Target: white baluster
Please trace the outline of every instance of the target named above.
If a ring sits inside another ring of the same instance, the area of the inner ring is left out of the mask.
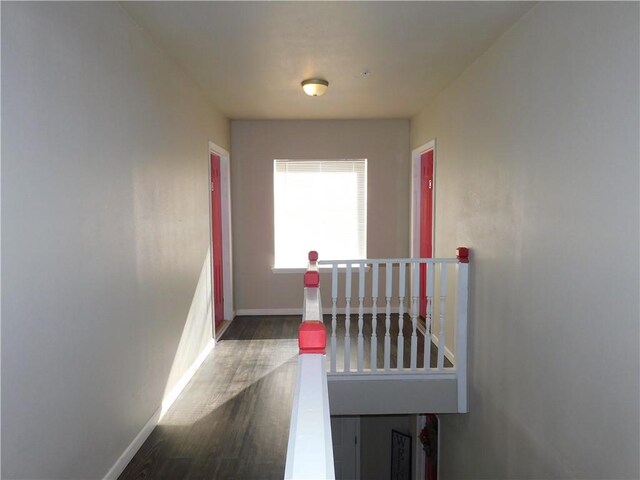
[[[336,372],[336,358],[337,342],[336,338],[337,318],[337,308],[338,286],[338,265],[333,264],[332,269],[332,321],[331,348],[331,372]]]
[[[365,267],[364,263],[359,263],[359,296],[358,319],[358,329],[357,352],[357,368],[358,372],[363,372],[363,358],[364,340],[363,336],[364,306],[365,284]]]
[[[413,270],[412,291],[411,316],[412,322],[411,351],[410,368],[415,371],[417,362],[417,321],[419,306],[419,274],[420,268],[418,263],[412,265]]]
[[[446,301],[447,279],[447,264],[442,263],[441,268],[440,313],[440,329],[438,337],[438,357],[437,368],[442,369],[444,365],[445,339],[445,311]]]
[[[373,266],[372,279],[372,325],[371,348],[371,370],[376,372],[377,368],[377,309],[378,287],[379,264],[375,263]]]
[[[386,264],[386,317],[385,325],[386,329],[384,348],[384,370],[390,370],[390,341],[391,307],[392,285],[392,264],[388,262]]]
[[[350,369],[350,326],[351,304],[351,286],[352,268],[351,264],[346,264],[346,276],[345,295],[346,299],[345,316],[345,328],[344,351],[344,371],[349,373]]]
[[[397,341],[397,366],[398,370],[402,370],[404,367],[403,362],[404,358],[404,338],[403,331],[404,317],[405,283],[406,270],[405,269],[406,264],[403,262],[399,262],[399,310],[398,325],[399,331]]]
[[[424,366],[425,370],[430,369],[431,355],[433,307],[434,281],[435,263],[425,263],[427,288],[426,289],[425,322],[424,358]]]

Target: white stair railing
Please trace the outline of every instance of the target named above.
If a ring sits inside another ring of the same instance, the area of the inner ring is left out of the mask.
[[[462,247],[457,250],[457,258],[442,259],[388,259],[322,260],[317,263],[331,268],[331,333],[329,370],[332,375],[347,375],[351,373],[400,373],[409,374],[442,372],[455,373],[458,379],[459,411],[466,411],[467,339],[468,269],[469,249]],[[356,293],[358,309],[355,372],[352,368],[351,351],[352,297]],[[384,312],[384,336],[382,358],[378,360],[378,313]],[[409,360],[405,362],[405,313],[410,321]],[[365,346],[370,349],[369,368],[364,368]],[[438,348],[434,366],[431,361],[432,343]],[[338,350],[342,346],[344,360],[338,361]],[[344,311],[344,322],[339,322],[338,314]],[[421,340],[423,345],[420,359],[418,346]],[[397,325],[393,325],[392,316],[397,314]],[[339,327],[343,327],[342,335],[338,335]],[[379,305],[381,292],[384,299]],[[343,297],[339,294],[343,284]],[[357,292],[352,290],[357,282]],[[448,293],[454,285],[453,294]],[[379,275],[383,268],[386,274]]]
[[[304,276],[304,295],[303,318],[298,335],[299,349],[296,385],[291,418],[285,472],[285,479],[335,479],[326,366],[326,333],[322,318],[317,260],[317,252],[309,252],[309,267]]]

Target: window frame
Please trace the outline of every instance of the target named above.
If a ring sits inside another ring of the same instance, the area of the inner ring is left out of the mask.
[[[289,162],[293,163],[310,162],[325,162],[329,163],[338,162],[343,162],[360,163],[362,167],[361,173],[364,177],[361,184],[362,188],[361,197],[362,205],[357,207],[362,214],[362,220],[357,223],[362,223],[362,231],[358,233],[358,237],[362,236],[361,246],[363,255],[361,258],[365,259],[367,254],[367,242],[368,238],[367,234],[368,220],[368,158],[314,159],[280,159],[273,160],[273,246],[273,262],[271,269],[273,273],[300,273],[306,271],[306,267],[301,260],[301,266],[280,266],[276,264],[277,239],[276,210],[276,184],[277,166],[279,162]],[[350,256],[343,259],[359,259],[360,255],[356,257]],[[331,266],[319,266],[321,270],[329,269]],[[323,246],[319,245],[316,249],[321,250]],[[339,267],[339,269],[344,269],[344,267]]]

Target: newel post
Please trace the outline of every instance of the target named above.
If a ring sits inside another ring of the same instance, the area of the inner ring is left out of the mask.
[[[326,331],[323,322],[319,321],[305,321],[300,324],[298,336],[299,354],[320,354],[324,355],[326,351]]]
[[[308,255],[309,264],[307,269],[304,275],[304,286],[308,288],[315,288],[319,287],[320,277],[317,265],[318,255],[317,251],[310,251]]]
[[[326,350],[326,330],[322,318],[322,314],[319,289],[320,277],[317,266],[318,254],[316,251],[310,251],[308,255],[309,265],[304,275],[305,299],[304,304],[304,313],[303,320],[299,328],[298,338],[299,350],[299,354],[325,354]]]
[[[469,249],[465,247],[459,247],[456,251],[457,261],[456,268],[457,274],[456,307],[456,342],[455,365],[458,381],[458,413],[468,413],[467,362],[468,314],[469,278]]]

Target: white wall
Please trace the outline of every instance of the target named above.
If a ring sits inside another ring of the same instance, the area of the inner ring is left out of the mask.
[[[412,437],[412,443],[416,441],[411,431],[411,415],[394,415],[392,416],[360,416],[361,462],[361,480],[368,480],[389,478],[391,473],[392,435],[392,429]]]
[[[115,3],[2,3],[2,473],[5,478],[101,478],[161,404],[162,398],[211,338],[208,278],[208,140],[229,148],[228,122]],[[191,339],[179,348],[181,337]]]
[[[470,415],[442,417],[442,478],[639,478],[639,312],[638,308],[639,130],[639,3],[541,3],[525,16],[468,70],[412,120],[412,147],[437,139],[436,255],[449,254],[457,244],[472,248],[470,315]]]
[[[273,159],[323,159],[368,158],[368,191],[367,256],[371,258],[408,256],[409,246],[410,151],[409,146],[409,120],[343,120],[339,121],[235,121],[231,122],[233,155],[232,180],[234,275],[235,310],[302,308],[302,273],[273,273],[274,239],[273,214]],[[324,306],[330,305],[330,275],[322,276]]]

